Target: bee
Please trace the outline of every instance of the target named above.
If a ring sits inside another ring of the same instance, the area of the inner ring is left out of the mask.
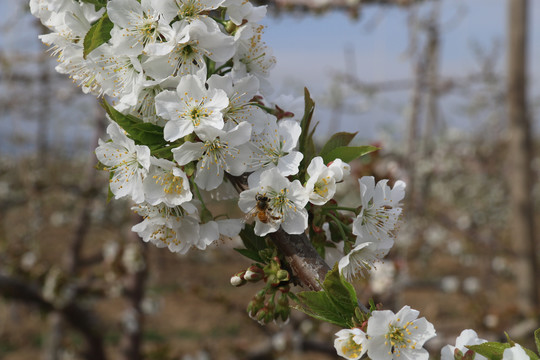
[[[261,222],[265,224],[274,222],[279,220],[282,218],[279,216],[274,216],[272,213],[272,209],[269,202],[270,200],[265,194],[261,194],[257,193],[255,197],[256,203],[255,207],[246,215],[246,219],[248,220],[255,217]]]

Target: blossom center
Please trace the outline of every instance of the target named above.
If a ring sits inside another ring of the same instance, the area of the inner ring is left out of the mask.
[[[184,182],[183,178],[175,176],[172,172],[167,173],[163,173],[162,175],[154,175],[153,177],[155,180],[157,185],[162,185],[163,189],[166,194],[176,194],[180,195],[183,191],[183,182]]]
[[[272,199],[271,204],[272,202],[272,209],[276,211],[283,216],[286,211],[292,210],[296,211],[296,207],[292,201],[287,197],[289,190],[285,188],[277,192],[272,190],[269,194]]]
[[[391,345],[391,353],[399,355],[401,351],[407,348],[416,349],[417,343],[412,341],[409,337],[413,335],[412,334],[409,328],[414,323],[410,322],[406,322],[404,326],[398,326],[391,324],[389,326],[389,332],[385,334],[386,342],[385,340],[385,345]]]
[[[331,177],[325,177],[316,182],[314,186],[314,192],[322,197],[325,197],[328,193],[328,187],[329,181],[327,180]]]
[[[363,348],[361,344],[357,344],[354,340],[352,335],[350,336],[349,336],[348,340],[342,344],[341,349],[343,353],[347,358],[354,359],[359,357],[362,353]]]

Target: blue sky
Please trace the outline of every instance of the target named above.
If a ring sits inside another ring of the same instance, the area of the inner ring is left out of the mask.
[[[318,116],[321,121],[320,134],[324,135],[331,114],[321,106],[330,84],[333,72],[345,70],[345,48],[354,49],[358,77],[362,80],[376,82],[395,79],[406,79],[411,77],[411,64],[405,53],[407,46],[407,12],[400,8],[371,6],[365,8],[359,21],[353,21],[344,13],[332,12],[317,16],[298,16],[283,14],[279,17],[267,17],[262,23],[267,26],[264,39],[277,58],[277,65],[272,72],[271,81],[276,89],[281,92],[299,94],[303,86],[307,86],[318,101]],[[499,41],[501,48],[498,64],[500,71],[504,70],[506,18],[507,0],[443,0],[442,23],[444,24],[442,42],[441,71],[446,76],[469,74],[478,68],[471,47],[473,41],[488,47],[494,41]],[[378,129],[389,125],[395,127],[398,134],[404,119],[403,113],[408,97],[407,91],[386,96],[367,107],[363,107],[353,115],[344,115],[338,130],[361,130],[367,138],[376,138]],[[36,38],[34,19],[29,16],[23,18],[14,10],[21,7],[21,0],[0,0],[0,24],[14,18],[13,31],[0,35],[0,50],[16,49],[20,51],[35,53],[43,50]],[[530,0],[530,61],[529,66],[532,84],[536,84],[540,77],[540,3]],[[422,6],[424,12],[430,10],[429,2]],[[533,85],[534,92],[538,94],[539,86]]]

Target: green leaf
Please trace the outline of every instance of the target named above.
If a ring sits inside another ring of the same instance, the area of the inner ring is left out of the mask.
[[[335,304],[339,308],[341,309],[343,313],[351,314],[351,316],[354,316],[354,311],[358,305],[358,301],[354,287],[348,282],[345,279],[339,272],[337,263],[332,270],[328,272],[323,283],[323,288],[328,294],[330,298]]]
[[[491,360],[502,360],[504,350],[510,347],[510,344],[506,343],[491,342],[487,342],[479,345],[473,345],[465,346],[469,349]]]
[[[134,116],[122,114],[104,100],[102,104],[110,118],[123,128],[128,133],[130,138],[138,145],[145,145],[149,147],[153,155],[157,155],[158,152],[161,157],[168,158],[170,154],[170,150],[164,154],[164,150],[170,147],[167,141],[164,140],[163,135],[163,128],[157,125],[146,123]]]
[[[311,123],[315,106],[315,104],[307,88],[304,88],[305,107],[304,111],[304,115],[300,123],[301,129],[301,133],[299,139],[299,152],[303,154],[304,156],[301,162],[298,175],[301,180],[304,180],[306,170],[309,164],[315,153],[315,147],[313,139],[313,134],[316,127],[310,131],[311,127]]]
[[[310,94],[307,88],[304,88],[305,106],[304,115],[300,123],[302,131],[299,140],[299,152],[304,153],[305,148],[310,128],[312,118],[314,110],[315,104],[313,100],[310,96]]]
[[[357,132],[353,133],[343,132],[333,134],[330,139],[326,143],[319,154],[323,157],[330,152],[336,148],[341,147],[348,146],[352,139],[356,136]]]
[[[104,7],[106,7],[107,3],[107,0],[79,0],[80,2],[87,3],[95,5],[96,10],[98,10]]]
[[[540,328],[534,332],[534,336],[537,349],[537,351],[540,355]]]
[[[344,146],[335,148],[323,156],[323,160],[326,164],[333,161],[338,158],[347,163],[359,157],[375,151],[379,149],[379,148],[369,145],[362,146],[354,147]]]
[[[83,44],[84,44],[83,56],[86,60],[87,55],[95,49],[101,45],[107,42],[111,37],[110,33],[114,25],[109,19],[106,12],[95,24],[93,24],[85,36]]]
[[[539,358],[537,354],[532,351],[528,349],[523,347],[523,348],[531,360],[539,360]]]
[[[107,200],[106,202],[109,203],[114,197],[114,195],[109,185],[108,187]],[[114,175],[114,172],[112,171],[110,171],[109,174],[109,180],[113,180],[112,179]]]
[[[261,255],[261,251],[266,250],[268,247],[264,238],[256,235],[254,232],[254,226],[247,224],[246,225],[239,234],[246,249],[234,249],[239,253],[251,259],[261,263],[266,263]]]
[[[258,252],[251,249],[248,249],[234,248],[235,251],[248,258],[257,262],[262,263],[264,262],[262,258],[260,257]]]
[[[332,270],[328,272],[322,286],[324,290],[315,292],[311,291],[301,292],[297,295],[301,301],[299,310],[315,318],[341,326],[351,328],[354,324],[351,322],[355,315],[355,310],[358,306],[358,302],[355,291],[352,285],[346,281],[344,277],[339,273],[339,269],[337,263]]]
[[[301,306],[294,307],[297,309],[316,319],[334,324],[344,328],[349,328],[351,327],[348,319],[343,318],[342,315],[337,312],[332,302],[328,296],[324,291],[314,292],[307,291],[298,293],[297,296],[300,300]]]

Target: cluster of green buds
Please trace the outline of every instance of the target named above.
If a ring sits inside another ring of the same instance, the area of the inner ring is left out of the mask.
[[[279,258],[275,256],[265,265],[257,263],[253,264],[245,270],[238,273],[231,277],[231,285],[238,287],[250,282],[258,282],[262,280],[265,282],[265,287],[258,292],[248,304],[247,311],[250,317],[256,320],[261,324],[265,324],[275,320],[285,322],[289,318],[290,312],[289,299],[295,297],[290,291],[290,276],[289,272],[281,267],[281,262]]]
[[[290,291],[290,285],[288,284],[277,287],[266,287],[258,292],[248,304],[247,311],[249,316],[261,324],[266,324],[272,321],[278,321],[285,322],[289,319],[290,312],[289,299],[294,296]]]

